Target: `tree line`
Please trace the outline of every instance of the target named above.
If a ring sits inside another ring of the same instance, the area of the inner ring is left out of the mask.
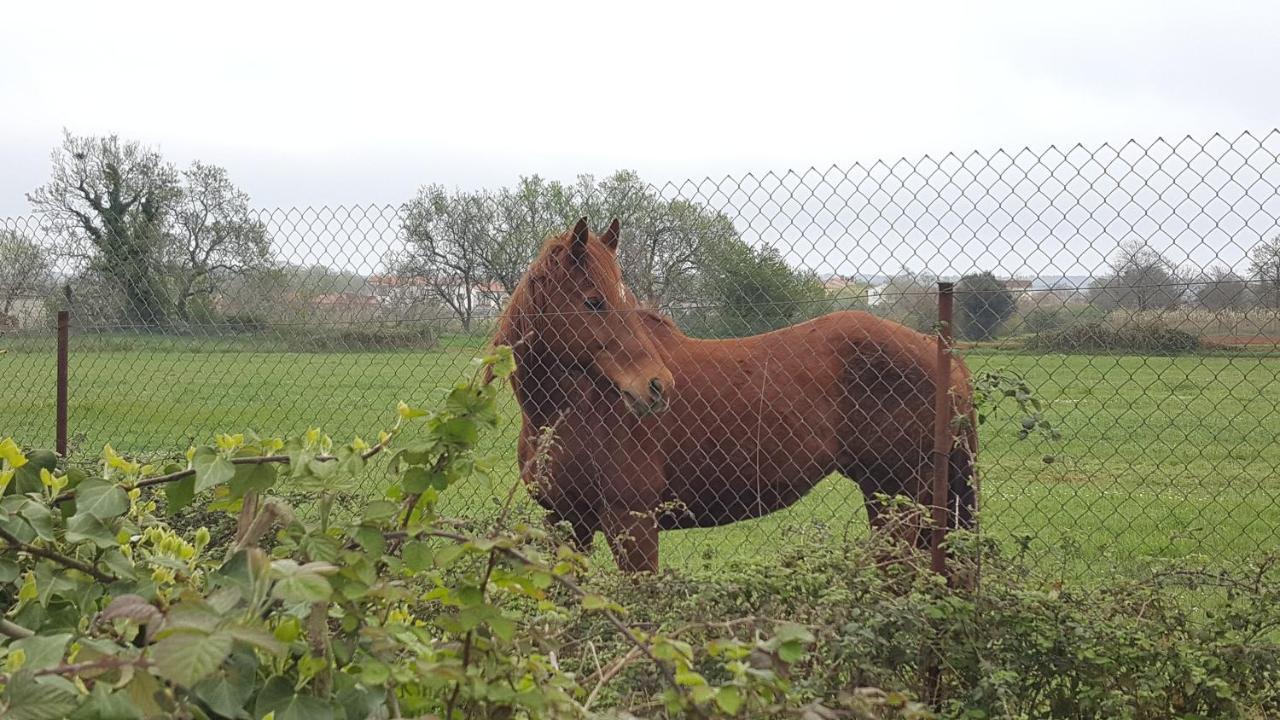
[[[312,296],[372,292],[370,279],[337,269],[288,263],[274,251],[268,227],[224,168],[196,161],[181,171],[152,149],[117,136],[79,137],[68,133],[53,154],[50,180],[27,195],[44,235],[56,238],[56,248],[11,228],[0,233],[0,298],[8,315],[19,298],[47,294],[56,280],[71,307],[93,305],[95,321],[156,329],[226,319],[226,306],[268,308],[245,300],[254,295],[282,298],[285,289]],[[468,331],[480,314],[490,315],[511,292],[547,237],[568,227],[578,217],[621,218],[623,231],[618,252],[627,284],[643,303],[665,309],[699,309],[723,334],[760,331],[795,321],[825,294],[815,274],[790,266],[776,249],[747,244],[728,216],[689,200],[666,198],[632,171],[619,171],[603,179],[584,174],[569,184],[533,176],[498,190],[451,191],[440,185],[426,185],[398,209],[400,248],[381,259],[386,270],[377,275],[384,284],[399,285],[389,297],[412,317],[421,304],[450,315]],[[58,260],[71,262],[75,272],[58,277]]]
[[[621,219],[620,261],[626,283],[643,304],[666,310],[697,334],[744,335],[786,325],[832,309],[869,307],[870,282],[827,290],[815,273],[791,266],[777,248],[746,243],[729,214],[683,197],[668,197],[631,170],[561,182],[531,175],[500,189],[456,190],[427,184],[396,210],[398,247],[381,258],[382,269],[373,278],[325,266],[288,263],[273,246],[269,226],[223,167],[197,161],[180,170],[152,148],[114,136],[77,136],[67,133],[53,153],[49,179],[27,197],[40,223],[41,242],[14,227],[0,230],[0,319],[9,318],[20,299],[53,294],[72,308],[93,308],[92,323],[157,328],[235,321],[268,326],[292,300],[306,306],[322,296],[375,293],[399,319],[449,318],[466,332],[498,310],[546,239],[580,217]],[[1101,312],[1163,310],[1189,305],[1217,311],[1280,306],[1280,239],[1279,235],[1250,249],[1247,276],[1218,265],[1202,271],[1180,268],[1144,240],[1125,241],[1109,259],[1106,272],[1082,291],[1088,304]],[[968,274],[958,282],[957,333],[969,339],[986,339],[999,334],[1017,308],[1018,295],[991,272]],[[936,319],[935,276],[903,272],[874,287],[876,312],[926,331]]]

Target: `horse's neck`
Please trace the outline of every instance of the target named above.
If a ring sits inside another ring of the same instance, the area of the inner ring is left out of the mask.
[[[551,422],[563,411],[582,400],[583,394],[593,391],[593,381],[579,369],[569,368],[557,362],[548,361],[531,353],[517,354],[517,369],[513,376],[513,386],[517,401],[523,412],[539,426]]]

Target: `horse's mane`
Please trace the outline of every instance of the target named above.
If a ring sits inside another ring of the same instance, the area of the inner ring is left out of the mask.
[[[570,232],[550,236],[545,240],[538,254],[515,287],[503,311],[497,319],[493,345],[514,345],[526,340],[530,331],[523,318],[538,311],[531,289],[535,279],[545,278],[555,271],[554,265],[558,260],[559,254],[566,251],[570,240]],[[597,240],[587,243],[588,266],[592,268],[617,267],[612,254],[602,243]],[[655,309],[645,305],[628,292],[636,306],[636,311],[647,320],[658,324],[675,333],[681,332],[670,318]]]

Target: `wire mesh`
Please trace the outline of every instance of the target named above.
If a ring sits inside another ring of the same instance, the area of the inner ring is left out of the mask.
[[[0,367],[7,389],[0,403],[0,433],[46,447],[54,443],[54,312],[71,311],[71,452],[91,457],[105,443],[135,454],[173,451],[222,431],[296,432],[317,424],[336,436],[377,433],[398,399],[426,406],[439,401],[493,337],[518,324],[523,387],[504,401],[501,426],[484,449],[498,460],[493,486],[457,488],[449,512],[487,513],[502,484],[537,475],[532,493],[585,539],[599,529],[640,543],[655,524],[670,529],[628,562],[701,563],[768,553],[801,527],[855,537],[879,516],[876,491],[927,500],[938,280],[955,281],[958,351],[954,412],[964,416],[972,399],[971,380],[1017,378],[1041,405],[1037,412],[1006,400],[978,426],[982,530],[1047,573],[1078,575],[1131,571],[1154,559],[1200,554],[1229,565],[1276,544],[1280,528],[1280,378],[1280,130],[1263,134],[947,156],[653,185],[628,172],[564,184],[530,177],[507,189],[468,192],[428,185],[403,205],[211,211],[140,218],[133,208],[79,219],[47,210],[0,222]],[[973,443],[965,436],[953,456],[952,508],[959,520]],[[557,425],[556,438],[539,461],[539,429]],[[591,219],[581,255],[574,248],[574,222]],[[119,254],[102,237],[131,241],[141,252]],[[1051,422],[1060,439],[1027,430]]]

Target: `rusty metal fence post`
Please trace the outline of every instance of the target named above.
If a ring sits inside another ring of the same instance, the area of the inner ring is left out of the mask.
[[[67,453],[68,433],[69,331],[69,311],[63,310],[57,313],[56,385],[56,451],[59,456],[65,457]]]
[[[946,555],[943,547],[949,522],[949,458],[953,440],[951,426],[951,358],[953,303],[953,282],[938,282],[938,313],[937,360],[935,382],[935,412],[933,462],[931,568],[934,573],[944,574],[946,570]]]

